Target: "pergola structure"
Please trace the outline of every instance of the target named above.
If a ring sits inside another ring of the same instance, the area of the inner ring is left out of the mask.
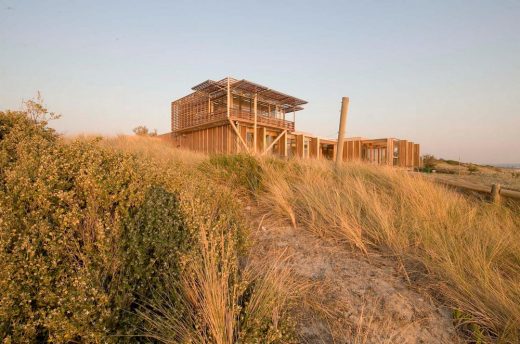
[[[295,131],[295,113],[303,109],[306,101],[259,84],[244,79],[240,80],[228,77],[218,81],[208,80],[192,87],[192,93],[171,103],[171,132],[160,136],[173,141],[177,147],[213,154],[232,154],[242,152],[254,154],[272,154],[282,157],[321,158],[335,159],[337,149],[337,141],[318,137],[312,134]],[[344,141],[343,160],[362,160],[377,164],[385,164],[406,167],[415,167],[420,165],[420,157],[419,145],[412,142],[391,138],[370,140],[361,138],[349,138]]]

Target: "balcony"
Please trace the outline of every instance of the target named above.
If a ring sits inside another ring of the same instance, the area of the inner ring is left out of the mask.
[[[176,131],[181,131],[198,127],[207,127],[227,120],[227,110],[223,110],[219,111],[215,111],[210,113],[200,113],[194,116],[188,116],[183,118],[179,118],[177,123],[174,119],[174,122],[179,126],[173,130]],[[261,115],[257,115],[257,125],[281,129],[286,129],[290,131],[294,131],[294,122],[272,117]],[[251,124],[254,124],[254,113],[240,111],[236,109],[230,109],[230,119]]]
[[[286,129],[290,131],[294,131],[295,125],[294,127],[294,122],[281,119],[273,117],[270,117],[262,115],[257,115],[257,124],[261,126],[271,127],[276,128],[282,129]],[[236,120],[253,124],[254,122],[254,114],[249,112],[241,112],[238,110],[232,109],[230,112],[230,116],[232,120]]]

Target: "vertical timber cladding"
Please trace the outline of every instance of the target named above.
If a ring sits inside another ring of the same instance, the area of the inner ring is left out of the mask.
[[[242,125],[238,124],[238,129],[242,138],[243,141],[247,143],[247,127]],[[238,146],[240,148],[238,148],[240,152],[247,152],[246,148],[243,145],[241,141],[239,141]]]
[[[407,162],[406,167],[413,167],[413,163],[414,151],[413,153],[414,147],[414,143],[409,141],[407,144]]]
[[[420,145],[418,144],[414,144],[414,161],[413,166],[416,167],[421,167],[420,156]]]
[[[266,148],[266,128],[264,127],[257,127],[257,152],[261,154],[262,153],[263,153]]]
[[[314,137],[310,139],[310,143],[309,152],[310,157],[311,157],[319,159],[320,157],[320,139],[316,137]]]
[[[399,140],[398,143],[398,165],[401,167],[406,167],[407,151],[407,141],[405,140]]]
[[[215,153],[227,154],[235,152],[233,145],[233,140],[234,134],[231,129],[230,125],[222,125],[214,127],[206,128],[184,133],[175,134],[175,143],[177,147],[191,150],[208,154]]]
[[[360,139],[348,139],[344,141],[343,157],[343,161],[348,161],[359,160],[361,157],[362,143]]]
[[[344,144],[343,155],[343,160],[346,161],[358,160],[362,157],[361,156],[362,143],[360,139],[348,139],[350,140],[345,140]]]
[[[304,153],[304,135],[295,135],[296,137],[296,155],[301,158],[303,157]]]
[[[385,153],[386,159],[386,164],[389,165],[393,165],[394,147],[394,140],[390,138],[387,139],[386,150],[386,155]]]

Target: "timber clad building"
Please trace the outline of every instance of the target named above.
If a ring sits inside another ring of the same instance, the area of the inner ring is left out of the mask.
[[[193,87],[193,92],[171,103],[171,132],[161,137],[171,139],[177,147],[208,153],[221,153],[230,154],[244,152],[276,155],[282,157],[317,158],[335,159],[337,148],[337,140],[325,139],[309,134],[295,131],[295,113],[301,111],[307,102],[303,100],[246,80],[238,80],[231,78],[226,78],[219,81],[208,80]],[[416,167],[420,165],[420,154],[419,145],[409,141],[392,138],[375,139],[347,138],[344,143],[343,160],[362,160],[377,164],[385,164],[404,167]]]

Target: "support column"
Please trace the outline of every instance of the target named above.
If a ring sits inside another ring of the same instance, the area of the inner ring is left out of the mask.
[[[413,167],[413,142],[408,142],[407,151],[407,163],[406,167]]]
[[[296,135],[296,152],[298,157],[303,158],[304,148],[304,135]]]
[[[285,131],[285,132],[280,139],[279,150],[279,152],[280,156],[285,157],[289,156],[288,155],[287,152],[287,131]]]
[[[261,127],[256,129],[258,133],[257,133],[259,137],[259,141],[257,138],[257,151],[259,152],[263,152],[266,147],[265,142],[266,127]]]
[[[253,139],[254,153],[258,152],[257,151],[257,95],[255,92],[254,101],[254,126]]]
[[[393,164],[393,140],[391,139],[387,139],[386,152],[386,164],[392,166]]]
[[[228,76],[227,81],[227,117],[229,120],[230,116],[231,97],[230,86],[230,80]]]
[[[405,140],[400,140],[398,143],[398,163],[400,167],[404,167],[406,166],[407,148],[407,141]]]
[[[319,140],[320,142],[319,138],[315,137],[317,138],[311,138],[310,141],[310,145],[309,149],[310,157],[318,159],[320,158],[320,153],[319,144],[320,146]]]
[[[420,156],[420,145],[418,144],[414,144],[414,167],[421,167]]]

